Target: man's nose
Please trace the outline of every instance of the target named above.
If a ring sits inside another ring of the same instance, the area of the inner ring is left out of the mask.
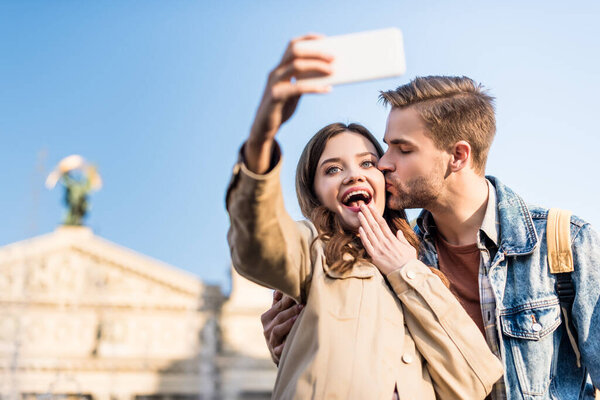
[[[378,169],[384,173],[394,171],[394,165],[389,158],[387,150],[382,156],[379,161],[377,165]]]

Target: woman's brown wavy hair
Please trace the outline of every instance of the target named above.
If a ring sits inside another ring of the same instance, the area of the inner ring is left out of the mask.
[[[348,125],[341,123],[332,123],[319,130],[310,140],[301,154],[296,173],[296,192],[302,214],[315,225],[319,233],[316,239],[320,239],[324,242],[326,259],[331,269],[341,273],[351,268],[356,261],[364,260],[370,261],[368,254],[363,247],[360,239],[355,232],[344,229],[338,216],[323,206],[318,199],[314,190],[315,176],[319,160],[329,139],[343,132],[351,132],[359,134],[366,138],[372,143],[380,159],[384,152],[377,140],[364,126],[354,123]],[[406,213],[402,210],[392,210],[386,207],[383,215],[394,235],[400,229],[408,241],[417,251],[419,247],[418,239],[406,220]]]

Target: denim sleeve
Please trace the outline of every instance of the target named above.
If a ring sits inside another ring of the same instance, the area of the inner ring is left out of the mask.
[[[585,223],[574,236],[572,245],[574,261],[573,281],[576,289],[576,295],[573,306],[572,314],[577,331],[582,362],[590,375],[595,386],[600,388],[600,237],[590,224]]]

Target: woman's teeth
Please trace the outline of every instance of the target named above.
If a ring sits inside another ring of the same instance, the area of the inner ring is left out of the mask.
[[[357,190],[349,193],[345,196],[342,201],[344,205],[351,207],[358,207],[362,204],[368,204],[371,200],[371,195],[368,191],[364,190]]]

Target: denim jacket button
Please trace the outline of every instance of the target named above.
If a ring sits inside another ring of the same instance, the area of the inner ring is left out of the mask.
[[[541,324],[537,323],[534,323],[532,326],[533,331],[535,332],[539,332],[542,328]]]

